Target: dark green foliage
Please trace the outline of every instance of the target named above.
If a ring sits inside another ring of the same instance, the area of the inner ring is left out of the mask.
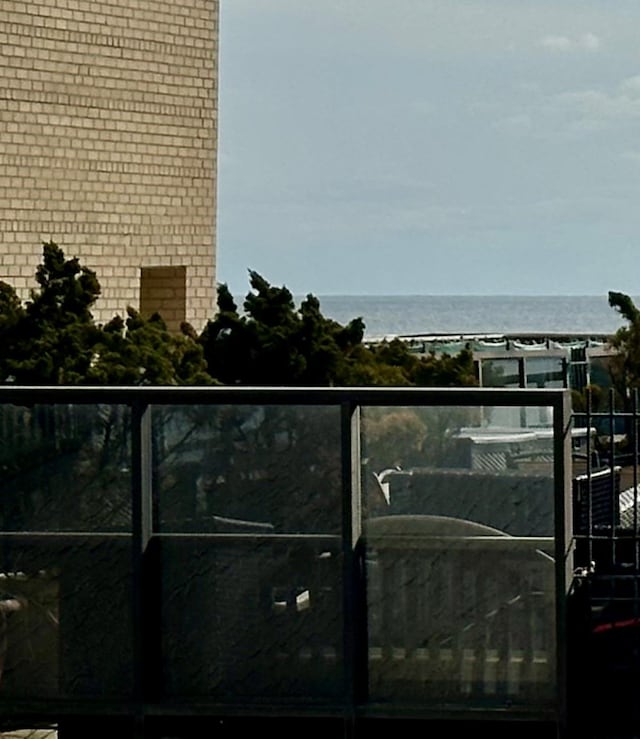
[[[179,385],[211,384],[211,379],[206,371],[201,348],[192,336],[185,333],[178,335],[171,334],[160,316],[156,314],[145,320],[134,309],[128,308],[126,321],[117,316],[104,326],[94,347],[94,361],[87,376],[89,384],[122,384]]]
[[[246,296],[242,315],[225,284],[220,286],[218,296],[218,315],[207,324],[200,338],[210,374],[224,384],[275,386],[350,386],[395,385],[446,386],[475,384],[472,355],[468,350],[456,356],[414,355],[405,342],[398,340],[370,347],[363,343],[365,325],[361,318],[356,318],[344,326],[322,315],[318,298],[309,294],[297,308],[292,295],[286,287],[273,287],[256,272],[249,272],[252,291]]]
[[[255,271],[249,273],[251,289],[240,312],[226,285],[218,286],[218,313],[209,321],[200,336],[186,323],[178,335],[169,332],[160,315],[143,318],[132,308],[128,308],[126,317],[116,316],[104,326],[95,324],[91,311],[101,292],[95,272],[81,265],[76,258],[67,259],[61,248],[52,242],[43,244],[43,260],[36,273],[37,288],[32,291],[28,302],[22,306],[13,287],[0,282],[0,382],[32,385],[117,384],[221,384],[268,386],[342,386],[401,385],[442,386],[475,384],[471,353],[466,350],[455,356],[414,355],[406,343],[396,340],[368,347],[363,341],[365,327],[361,317],[343,325],[322,315],[318,299],[309,294],[298,307],[287,287],[274,287]]]
[[[13,363],[19,350],[20,332],[20,327],[24,319],[25,312],[14,289],[6,283],[0,281],[0,377],[3,381],[12,374]]]
[[[637,323],[640,318],[640,313],[629,296],[615,291],[610,291],[608,294],[609,305],[617,310],[622,316],[624,318],[631,323]]]
[[[618,399],[622,404],[626,404],[632,390],[640,388],[640,312],[630,297],[622,293],[610,291],[608,295],[609,303],[627,321],[626,325],[617,330],[611,340],[611,345],[616,351],[610,362],[611,380]]]
[[[2,381],[12,379],[18,384],[37,384],[42,385],[77,384],[87,377],[92,357],[92,347],[97,337],[98,329],[93,323],[90,310],[101,292],[95,273],[79,264],[77,259],[65,259],[63,252],[56,244],[50,242],[43,245],[43,261],[35,274],[39,289],[32,290],[30,299],[23,308],[12,289],[3,284],[0,325],[3,348]]]
[[[0,282],[0,381],[24,385],[131,384],[199,384],[212,382],[205,367],[202,351],[191,329],[186,325],[182,336],[169,333],[159,315],[144,320],[134,309],[129,309],[126,321],[117,315],[105,326],[95,325],[91,310],[100,294],[100,285],[94,272],[81,266],[78,259],[67,259],[59,246],[51,242],[43,244],[43,260],[36,273],[37,289],[32,290],[30,299],[23,307],[14,289]]]
[[[438,355],[433,351],[426,354],[414,354],[406,343],[396,338],[389,342],[385,342],[372,349],[379,363],[398,368],[401,372],[404,380],[403,384],[419,386],[447,387],[452,386],[468,386],[476,384],[472,352],[468,348],[455,355],[444,354]]]
[[[288,289],[272,287],[258,273],[250,272],[250,282],[254,292],[247,295],[244,304],[244,313],[240,315],[226,285],[220,285],[218,295],[218,314],[205,328],[200,338],[210,374],[225,384],[318,386],[352,384],[354,358],[352,354],[360,350],[364,328],[361,320],[357,319],[345,326],[322,316],[318,300],[310,294],[297,310],[292,294]]]
[[[78,322],[90,323],[92,319],[90,310],[100,294],[100,286],[94,272],[85,267],[81,267],[78,258],[66,259],[62,250],[53,241],[43,244],[43,261],[36,271],[36,280],[41,289],[31,292],[31,302],[27,304],[27,313],[35,319],[61,325],[68,325]]]

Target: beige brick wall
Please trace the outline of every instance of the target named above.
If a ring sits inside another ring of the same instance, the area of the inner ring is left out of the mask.
[[[0,279],[11,283],[25,300],[42,254],[42,241],[54,240],[69,257],[79,257],[83,264],[96,271],[103,291],[94,315],[100,323],[125,312],[127,306],[140,307],[141,270],[154,267],[183,268],[186,276],[185,317],[199,331],[215,309],[215,254],[217,119],[218,0],[0,0]]]

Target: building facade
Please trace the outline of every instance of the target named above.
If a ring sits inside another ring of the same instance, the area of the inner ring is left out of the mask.
[[[76,257],[97,274],[103,292],[93,314],[101,324],[131,306],[147,315],[158,311],[173,330],[185,319],[199,331],[215,311],[216,254],[217,92],[219,1],[213,0],[2,0],[0,7],[0,239],[0,278],[14,287],[23,300],[28,298],[45,241],[55,241],[68,257]]]

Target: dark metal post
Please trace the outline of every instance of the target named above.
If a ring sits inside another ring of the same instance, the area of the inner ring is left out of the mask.
[[[638,466],[639,462],[638,449],[638,434],[639,430],[638,415],[638,389],[634,388],[632,392],[632,433],[633,437],[632,458],[633,509],[634,554],[634,566],[636,572],[640,571],[640,556],[638,544]],[[636,602],[639,594],[635,592]]]
[[[617,520],[618,501],[616,497],[614,478],[614,470],[616,461],[615,438],[615,428],[616,424],[615,411],[615,393],[613,388],[609,388],[609,395],[608,421],[609,427],[609,465],[611,476],[611,484],[609,489],[611,514],[610,525],[610,538],[611,549],[610,560],[614,564],[617,560],[618,539]]]
[[[355,717],[355,708],[366,692],[367,676],[366,649],[366,600],[361,536],[362,530],[361,474],[360,465],[360,408],[352,402],[346,401],[341,404],[343,517],[342,547],[343,559],[344,658],[345,698],[345,731],[347,735],[354,729]]]
[[[525,361],[524,357],[520,357],[518,360],[518,386],[523,389],[527,387],[527,381]]]
[[[587,521],[586,525],[587,545],[587,566],[590,568],[594,559],[593,510],[593,488],[592,473],[593,469],[591,428],[592,424],[592,391],[589,386],[586,390],[586,424],[587,428],[586,451],[587,456],[586,463],[587,487]]]
[[[152,612],[154,593],[149,591],[152,580],[149,570],[149,547],[153,530],[152,467],[151,408],[141,400],[136,400],[132,405],[132,558],[133,636],[134,698],[141,710],[136,719],[135,737],[144,737],[144,717],[141,712],[144,702],[150,698],[159,674],[156,665],[160,644],[157,626],[157,613]]]
[[[554,469],[556,565],[556,633],[557,655],[557,676],[560,726],[562,731],[566,731],[567,722],[568,686],[568,642],[567,617],[569,592],[573,582],[574,560],[573,524],[571,498],[571,437],[572,413],[570,392],[566,389],[553,407],[554,437]]]

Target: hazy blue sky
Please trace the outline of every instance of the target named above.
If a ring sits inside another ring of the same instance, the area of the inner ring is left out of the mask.
[[[635,295],[640,289],[640,3],[635,0],[256,0],[221,0],[218,277],[236,293],[247,293],[249,268],[298,294],[604,294],[611,289]]]

